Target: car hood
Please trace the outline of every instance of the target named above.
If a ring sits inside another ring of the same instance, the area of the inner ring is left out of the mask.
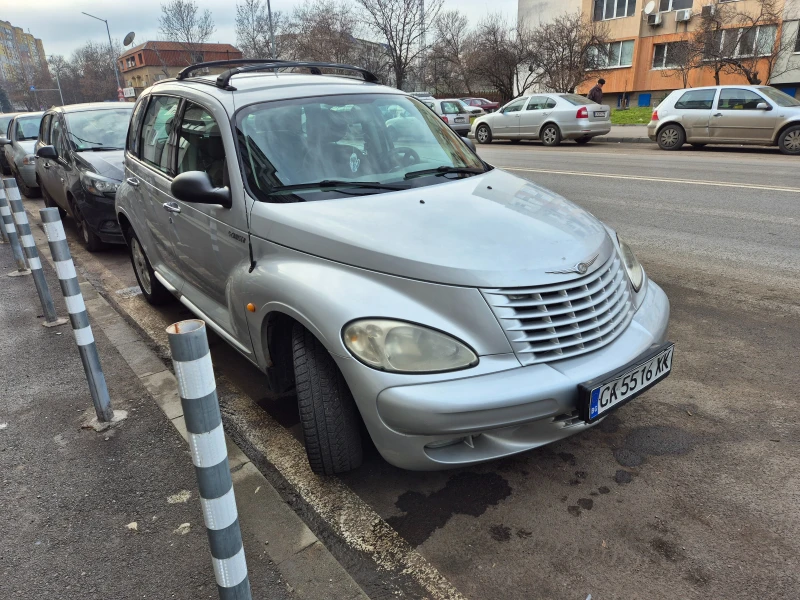
[[[85,151],[76,153],[78,162],[83,163],[84,167],[102,176],[122,182],[124,171],[123,161],[124,159],[124,150],[108,150],[106,151]]]
[[[546,272],[569,269],[601,253],[604,260],[615,248],[604,226],[589,213],[554,193],[526,180],[496,169],[488,173],[428,187],[345,199],[286,204],[255,202],[250,225],[254,235],[297,250],[349,265],[405,277],[447,284],[475,287],[520,287],[560,281],[579,275],[555,275]]]

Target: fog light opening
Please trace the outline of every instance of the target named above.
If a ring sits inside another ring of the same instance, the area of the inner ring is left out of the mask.
[[[469,447],[474,449],[475,445],[474,440],[481,435],[479,434],[475,435],[469,435],[467,436],[437,441],[426,444],[424,448],[434,450],[457,445],[463,443]]]

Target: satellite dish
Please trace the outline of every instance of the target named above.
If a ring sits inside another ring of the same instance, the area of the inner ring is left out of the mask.
[[[132,43],[135,37],[135,32],[131,31],[125,37],[123,41],[123,45],[126,46]]]
[[[647,15],[651,15],[654,11],[656,7],[656,3],[655,0],[651,0],[651,1],[647,3],[644,9],[644,13]]]

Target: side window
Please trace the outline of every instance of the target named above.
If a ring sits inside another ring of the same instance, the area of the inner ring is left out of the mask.
[[[39,140],[45,145],[49,144],[49,132],[52,115],[48,113],[42,120],[41,125],[40,123]]]
[[[755,110],[758,104],[766,101],[762,97],[753,91],[742,89],[730,89],[726,88],[721,90],[720,96],[718,102],[718,109],[723,110]]]
[[[132,153],[133,155],[138,156],[139,150],[139,137],[138,132],[145,112],[145,108],[147,104],[148,96],[144,96],[140,98],[135,107],[133,113],[129,126],[126,145],[127,147],[127,151]]]
[[[213,117],[206,109],[191,103],[187,103],[183,116],[178,134],[178,155],[177,170],[178,174],[190,171],[203,171],[208,174],[213,186],[218,187],[224,187],[225,151],[220,129]]]
[[[675,109],[692,110],[711,110],[716,91],[715,88],[714,89],[700,90],[688,91],[682,95],[675,105]]]
[[[525,98],[521,98],[505,106],[502,110],[503,113],[507,113],[518,112],[522,109],[527,99]]]
[[[548,98],[543,96],[532,96],[529,100],[527,105],[526,110],[541,110],[545,108],[547,103]]]
[[[555,100],[551,98],[548,98],[545,107],[547,109],[551,109],[556,108],[557,104]]]
[[[154,96],[149,103],[144,119],[139,144],[140,157],[148,164],[165,173],[169,173],[169,138],[175,124],[175,119],[179,103],[179,98],[167,96]]]

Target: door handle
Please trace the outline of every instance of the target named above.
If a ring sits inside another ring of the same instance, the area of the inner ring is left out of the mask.
[[[181,209],[177,202],[167,202],[162,204],[163,208],[168,212],[173,213],[180,213]]]
[[[138,187],[140,183],[138,179],[134,178],[127,178],[126,180],[130,185],[134,187]]]
[[[717,113],[711,116],[715,117],[720,117],[725,116],[721,113]]]

